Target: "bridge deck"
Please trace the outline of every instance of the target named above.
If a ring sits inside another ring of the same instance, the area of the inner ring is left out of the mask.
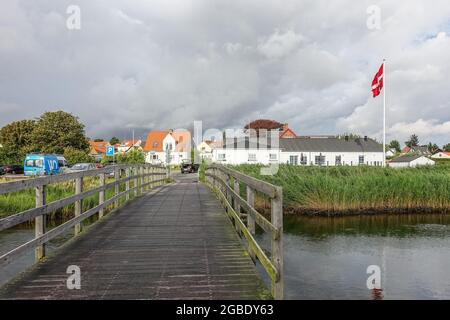
[[[133,201],[118,211],[108,216],[48,258],[0,289],[0,299],[240,299],[259,299],[265,292],[264,286],[251,260],[241,245],[237,235],[228,221],[220,204],[207,188],[191,178],[183,178],[175,183],[149,193]],[[69,290],[66,285],[67,277],[66,270],[69,265],[78,265],[81,271],[81,290]]]

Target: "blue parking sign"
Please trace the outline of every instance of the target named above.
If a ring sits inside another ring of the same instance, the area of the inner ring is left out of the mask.
[[[114,146],[107,146],[106,155],[109,156],[114,156],[115,151]]]

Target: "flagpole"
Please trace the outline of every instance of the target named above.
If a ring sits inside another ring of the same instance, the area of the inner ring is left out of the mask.
[[[386,165],[386,73],[386,59],[383,59],[383,108],[383,167],[387,166]]]

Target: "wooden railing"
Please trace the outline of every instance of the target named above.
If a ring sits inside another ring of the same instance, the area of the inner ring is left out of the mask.
[[[248,251],[254,262],[258,259],[271,280],[271,285],[272,296],[276,299],[283,299],[284,294],[283,275],[283,216],[282,205],[283,199],[282,192],[282,188],[254,178],[241,173],[221,165],[214,164],[209,166],[205,170],[205,181],[217,194],[233,223],[239,235],[243,235],[247,242],[248,246]],[[269,221],[255,209],[254,204],[256,191],[257,192],[269,198],[271,203],[271,221]],[[255,239],[255,223],[260,226],[263,231],[271,234],[271,254],[270,259]],[[242,184],[246,186],[246,198],[244,199],[240,193],[240,187]],[[243,222],[246,217],[246,224]]]
[[[135,197],[150,188],[164,184],[166,180],[166,167],[144,164],[135,165],[116,165],[100,169],[78,172],[28,179],[0,184],[0,195],[31,189],[35,188],[35,208],[31,209],[0,219],[0,231],[5,230],[34,219],[35,223],[35,238],[0,256],[0,267],[9,263],[29,250],[35,248],[35,260],[38,261],[45,257],[45,243],[67,231],[73,227],[77,236],[81,231],[81,222],[97,213],[101,220],[106,210],[110,205],[116,210],[119,206],[119,200],[124,197],[126,201],[130,201],[130,193],[134,192]],[[66,198],[47,203],[46,198],[48,184],[49,185],[74,180],[75,184],[75,194]],[[46,229],[46,215],[74,203],[74,218],[48,231]],[[99,204],[83,213],[82,208],[82,202],[84,198],[99,194]],[[99,186],[83,192],[83,179],[87,177],[98,178]],[[114,187],[114,194],[110,199],[105,199],[105,191]],[[113,175],[113,181],[107,183],[107,176]],[[125,184],[125,191],[120,191],[121,184]],[[131,181],[133,181],[133,187],[129,186]]]

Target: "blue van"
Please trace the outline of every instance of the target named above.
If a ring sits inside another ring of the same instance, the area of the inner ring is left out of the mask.
[[[58,162],[58,158],[56,155],[46,154],[27,154],[24,163],[24,174],[27,176],[37,176],[54,175],[60,173],[60,167]]]

